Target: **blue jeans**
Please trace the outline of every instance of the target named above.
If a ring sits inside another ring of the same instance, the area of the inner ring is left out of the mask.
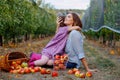
[[[69,33],[68,38],[66,44],[65,51],[68,55],[69,58],[68,61],[72,63],[70,63],[68,63],[69,68],[71,65],[71,67],[75,66],[75,65],[76,63],[76,69],[77,68],[81,67],[80,66],[80,59],[84,58],[85,56],[84,55],[83,42],[83,38],[82,34],[78,31],[77,30],[73,30]],[[70,64],[73,63],[75,63],[75,64]]]
[[[67,68],[76,68],[77,64],[76,63],[68,62],[67,63],[66,69]]]

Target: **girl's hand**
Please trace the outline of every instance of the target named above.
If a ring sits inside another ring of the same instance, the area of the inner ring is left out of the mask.
[[[76,28],[74,29],[80,31],[82,29],[78,26],[72,26]]]
[[[68,31],[76,30],[80,31],[82,29],[78,26],[73,26],[71,27],[70,28],[69,26]]]
[[[61,26],[60,25],[63,21],[61,17],[57,17],[56,24],[57,22],[57,26]]]

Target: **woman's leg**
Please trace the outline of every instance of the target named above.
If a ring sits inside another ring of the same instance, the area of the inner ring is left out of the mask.
[[[47,56],[43,55],[42,54],[41,59],[34,61],[34,65],[37,66],[41,66],[46,64],[49,60],[49,58]]]

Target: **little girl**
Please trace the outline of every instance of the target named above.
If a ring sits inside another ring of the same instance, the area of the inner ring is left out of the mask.
[[[40,54],[33,53],[30,55],[30,59],[29,66],[38,66],[49,65],[49,66],[53,65],[53,63],[54,55],[59,54],[63,54],[64,52],[65,47],[67,39],[68,33],[73,30],[80,30],[80,27],[79,26],[69,27],[64,25],[64,18],[66,17],[61,16],[63,17],[59,17],[57,20],[58,27],[57,28],[55,36],[51,39],[51,40],[45,47],[45,49],[44,47]]]

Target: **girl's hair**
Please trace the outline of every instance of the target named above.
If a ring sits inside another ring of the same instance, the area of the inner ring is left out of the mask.
[[[61,22],[59,26],[59,27],[63,27],[67,25],[64,24],[65,18],[65,16],[58,16],[61,18]]]
[[[82,23],[79,17],[76,13],[69,13],[72,14],[74,23],[73,22],[73,26],[80,26],[78,27],[82,28]]]

